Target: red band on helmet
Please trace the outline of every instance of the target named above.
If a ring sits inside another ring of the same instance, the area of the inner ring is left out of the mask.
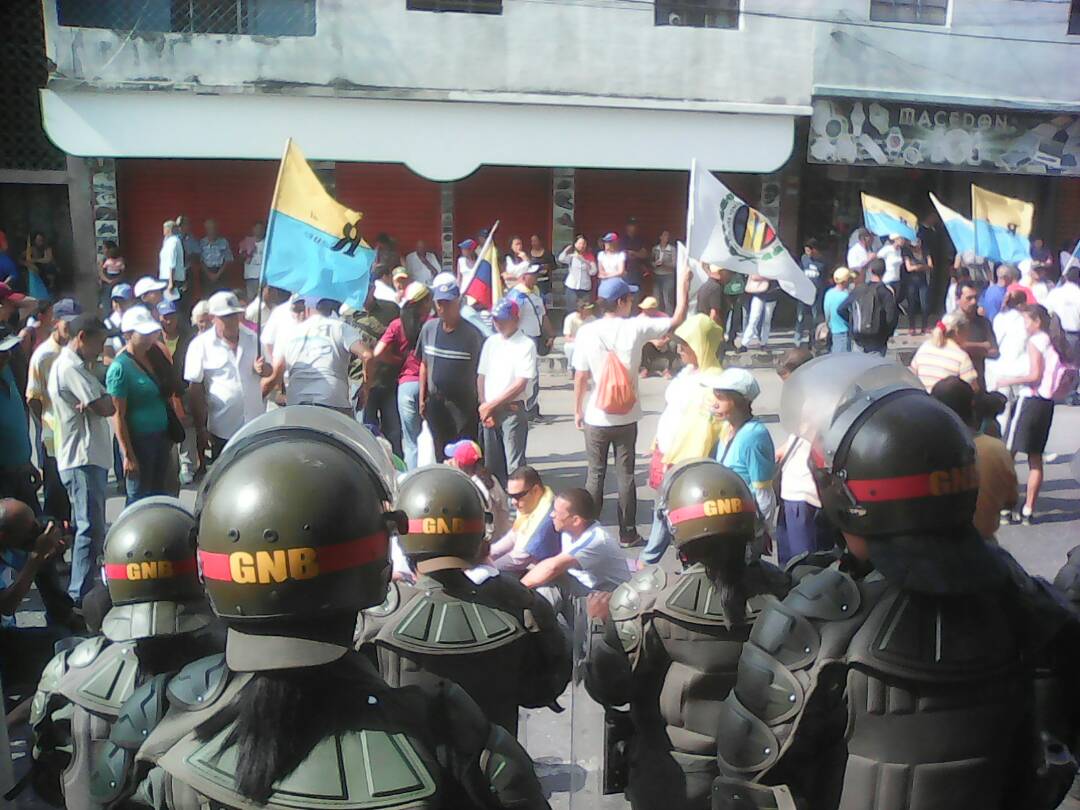
[[[978,478],[975,466],[971,466],[898,477],[875,479],[848,480],[847,485],[852,494],[858,502],[877,502],[905,500],[950,495],[978,489]]]
[[[437,535],[451,535],[483,532],[486,527],[483,519],[467,520],[460,518],[430,517],[432,518],[409,519],[408,524],[408,534]]]
[[[242,584],[267,584],[291,579],[302,580],[361,566],[388,555],[388,535],[381,532],[345,542],[319,548],[310,547],[271,549],[264,549],[257,552],[238,551],[230,553],[218,553],[199,550],[198,555],[204,579]]]
[[[137,581],[151,579],[164,579],[176,576],[194,573],[197,567],[196,559],[192,557],[184,560],[174,561],[144,561],[128,563],[113,563],[104,565],[106,578],[112,580]]]
[[[671,525],[678,525],[687,521],[708,517],[731,515],[755,512],[754,504],[737,497],[731,497],[707,500],[699,504],[694,504],[668,511],[668,520]]]

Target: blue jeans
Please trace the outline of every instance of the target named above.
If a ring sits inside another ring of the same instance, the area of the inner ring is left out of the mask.
[[[778,522],[776,537],[778,563],[782,568],[791,559],[801,554],[818,551],[816,516],[820,508],[803,501],[793,501],[781,500],[781,518]]]
[[[93,465],[87,465],[60,471],[60,477],[67,491],[71,506],[71,512],[76,531],[72,551],[71,573],[68,594],[73,600],[80,601],[96,584],[95,570],[102,553],[106,531],[105,516],[107,469]]]
[[[930,291],[929,283],[925,273],[912,273],[907,276],[905,297],[908,309],[908,322],[911,329],[917,328],[915,322],[917,317],[921,317],[921,327],[924,331],[927,327],[930,311],[929,295]]]
[[[650,533],[647,543],[639,555],[639,561],[646,564],[658,564],[662,558],[671,541],[672,537],[666,518],[666,514],[662,508],[658,507],[654,510],[654,516]]]
[[[131,434],[130,439],[139,471],[133,476],[128,476],[125,480],[126,496],[126,506],[146,497],[166,494],[165,478],[172,446],[165,432],[157,432],[145,434]]]
[[[565,290],[566,315],[576,311],[578,301],[583,299],[587,301],[591,299],[591,290],[577,290],[567,287]]]
[[[848,331],[843,333],[833,333],[831,336],[832,343],[830,353],[844,353],[852,351],[851,335]]]
[[[495,427],[482,427],[483,450],[487,468],[505,489],[507,483],[508,475],[526,464],[526,451],[529,423],[529,418],[522,402],[514,403],[516,410],[511,410],[507,407],[501,408],[494,418]]]
[[[417,442],[421,431],[422,421],[419,410],[419,395],[420,385],[419,381],[399,383],[397,391],[397,402],[401,428],[402,448],[407,469],[412,470],[417,467]]]
[[[803,342],[812,342],[815,322],[813,307],[796,300],[796,320],[794,330],[794,342],[796,346],[800,346]]]
[[[674,273],[662,274],[658,273],[654,275],[654,290],[661,310],[669,314],[673,313],[675,305],[675,277]]]

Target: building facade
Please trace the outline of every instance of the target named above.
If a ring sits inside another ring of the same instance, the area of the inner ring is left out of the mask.
[[[1064,0],[363,0],[43,0],[41,7],[50,70],[40,98],[44,131],[63,152],[90,161],[88,198],[97,240],[115,234],[136,273],[153,269],[163,220],[184,213],[196,222],[213,217],[234,245],[267,210],[285,137],[296,139],[340,200],[365,213],[364,234],[388,231],[407,250],[418,238],[441,247],[448,263],[454,242],[500,219],[502,238],[537,234],[556,251],[579,231],[594,238],[636,216],[647,239],[663,228],[683,236],[688,162],[695,157],[747,199],[778,219],[781,236],[793,252],[807,235],[841,234],[859,220],[858,191],[873,189],[922,213],[929,190],[960,211],[971,181],[1036,201],[1038,231],[1054,242],[1080,236],[1080,2]]]

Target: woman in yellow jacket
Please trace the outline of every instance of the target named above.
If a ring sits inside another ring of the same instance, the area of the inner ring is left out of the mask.
[[[719,351],[724,339],[724,330],[705,314],[697,314],[690,317],[675,331],[676,349],[684,367],[669,384],[665,392],[665,408],[658,421],[650,471],[650,486],[659,491],[665,473],[674,465],[683,461],[710,457],[720,438],[722,424],[712,412],[713,392],[699,384],[699,374],[717,374],[722,368],[719,358]],[[649,540],[639,557],[639,565],[658,563],[671,539],[661,510],[657,504]]]

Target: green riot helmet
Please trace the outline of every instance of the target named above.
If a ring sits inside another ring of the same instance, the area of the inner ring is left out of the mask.
[[[486,532],[485,508],[480,491],[467,474],[455,468],[439,465],[417,469],[403,478],[399,485],[397,506],[408,518],[408,531],[400,535],[400,546],[406,555],[431,555],[456,557],[475,563],[481,555]]]
[[[205,627],[211,620],[197,570],[194,516],[176,498],[161,496],[142,499],[126,508],[113,524],[106,538],[104,549],[104,574],[112,605],[102,624],[103,635],[114,641],[118,641],[191,632]]]
[[[693,460],[676,465],[667,473],[661,488],[661,498],[676,547],[681,549],[692,542],[709,538],[732,538],[747,543],[753,538],[755,529],[756,505],[749,488],[735,472],[713,460]]]
[[[312,406],[291,406],[266,413],[246,425],[228,444],[205,481],[197,503],[200,568],[214,612],[223,618],[230,629],[226,652],[230,668],[244,671],[318,665],[342,656],[350,644],[356,612],[383,602],[390,576],[388,520],[397,518],[388,511],[394,492],[392,465],[373,436],[355,421],[333,410]]]

